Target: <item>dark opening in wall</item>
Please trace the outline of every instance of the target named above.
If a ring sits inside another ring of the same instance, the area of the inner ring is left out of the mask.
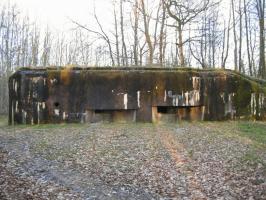
[[[178,107],[164,106],[158,106],[157,109],[157,113],[166,114],[173,114],[177,112]]]
[[[204,115],[204,106],[185,106],[181,107],[169,106],[158,106],[152,108],[152,116],[153,122],[174,122],[182,120],[202,120]]]
[[[100,114],[107,113],[111,113],[113,111],[109,110],[95,110],[95,112],[94,110],[95,114]]]
[[[54,106],[57,107],[61,106],[60,105],[60,103],[58,102],[54,102]]]
[[[135,122],[136,120],[136,110],[132,109],[132,110],[110,110],[102,110],[96,109],[98,110],[88,110],[87,113],[87,121],[90,122],[106,121],[111,122]]]

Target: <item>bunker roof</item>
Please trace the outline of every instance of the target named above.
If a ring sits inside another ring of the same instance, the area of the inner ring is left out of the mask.
[[[14,74],[10,76],[12,77],[18,73],[36,73],[41,72],[41,73],[45,72],[49,73],[49,71],[61,71],[65,70],[80,71],[97,71],[101,72],[112,71],[121,71],[132,72],[136,71],[145,72],[169,72],[190,73],[199,73],[213,75],[224,75],[239,76],[250,81],[254,81],[266,87],[266,80],[248,76],[232,70],[228,69],[207,68],[205,69],[194,68],[182,67],[159,67],[149,66],[141,67],[137,66],[125,67],[112,67],[108,66],[104,67],[82,66],[50,66],[48,67],[24,67],[18,68]]]

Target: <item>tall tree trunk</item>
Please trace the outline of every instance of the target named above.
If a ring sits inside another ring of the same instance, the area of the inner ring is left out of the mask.
[[[120,67],[120,55],[119,46],[119,42],[118,27],[117,16],[115,6],[114,4],[114,12],[115,28],[115,32],[116,44],[115,42],[116,48],[116,54],[117,66]]]
[[[134,13],[134,25],[133,29],[134,33],[134,44],[133,48],[134,60],[134,64],[137,66],[139,64],[138,57],[138,47],[139,41],[138,36],[139,20],[139,13],[138,8],[139,10],[138,0],[135,0]]]
[[[237,42],[236,27],[235,9],[235,4],[234,0],[231,0],[232,11],[233,21],[233,27],[234,43],[234,68],[236,72],[238,69],[238,62],[237,49],[237,45],[238,47]]]
[[[242,9],[241,4],[242,6],[242,2],[243,1],[239,0],[239,52],[238,50],[239,54],[238,59],[239,59],[238,70],[239,72],[243,72],[243,67],[242,52]]]
[[[259,24],[259,35],[260,45],[259,50],[260,48],[259,61],[259,77],[264,78],[266,78],[265,59],[265,29],[264,31],[265,25],[265,18],[264,20],[265,14],[265,0],[256,0],[257,16],[258,14]]]
[[[175,66],[179,66],[179,49],[177,43],[178,45],[178,32],[176,28],[175,30],[175,44],[176,42],[175,49],[174,62]]]
[[[259,68],[259,76],[262,78],[266,78],[265,61],[265,37],[264,22],[264,18],[260,18],[262,19],[259,19],[259,24],[260,34],[259,39],[260,37],[260,51]]]
[[[127,49],[125,41],[124,26],[123,10],[123,0],[120,0],[120,26],[121,30],[122,44],[122,53],[123,57],[122,59],[123,65],[129,66],[128,65],[128,60]]]
[[[178,36],[178,45],[177,43],[178,47],[179,57],[179,62],[181,67],[185,66],[184,50],[183,45],[183,34],[182,27],[181,23],[178,22],[178,28],[177,26]]]
[[[147,16],[144,0],[141,0],[142,10],[144,26],[144,30],[146,41],[148,45],[149,53],[148,60],[148,64],[153,64],[153,60],[154,50],[150,34],[149,29],[149,18],[148,20]]]
[[[165,45],[167,44],[164,44],[165,38],[164,40],[165,36],[165,27],[166,13],[166,9],[164,4],[163,2],[161,3],[163,7],[163,11],[162,15],[163,14],[161,22],[160,36],[159,41],[159,58],[160,66],[163,66],[164,60],[165,54],[164,56]]]
[[[249,33],[248,20],[247,11],[247,7],[246,0],[244,0],[244,8],[245,22],[246,38],[247,52],[248,60],[248,64],[249,72],[250,76],[254,76],[253,75],[251,60],[250,50]]]

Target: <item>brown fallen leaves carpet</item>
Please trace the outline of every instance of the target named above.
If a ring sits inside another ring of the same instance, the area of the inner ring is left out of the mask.
[[[46,125],[30,127],[21,126],[13,128],[6,126],[0,127],[0,199],[148,199],[266,199],[266,149],[264,144],[255,142],[249,138],[241,136],[238,122],[190,123],[156,125],[148,124],[113,124],[103,123],[87,125]]]

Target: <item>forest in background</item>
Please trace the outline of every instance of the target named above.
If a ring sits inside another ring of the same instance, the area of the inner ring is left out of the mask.
[[[109,66],[116,67],[123,66],[127,67],[134,66],[184,67],[205,68],[228,68],[258,78],[266,79],[265,54],[265,0],[107,0],[111,4],[110,9],[112,13],[112,23],[106,26],[98,8],[94,5],[94,13],[87,13],[93,23],[84,24],[74,19],[68,19],[74,26],[67,32],[55,32],[48,24],[45,28],[21,12],[19,7],[8,3],[0,6],[0,114],[7,113],[8,106],[8,90],[7,81],[9,76],[19,67],[31,66],[36,67],[75,65],[84,66]]]

